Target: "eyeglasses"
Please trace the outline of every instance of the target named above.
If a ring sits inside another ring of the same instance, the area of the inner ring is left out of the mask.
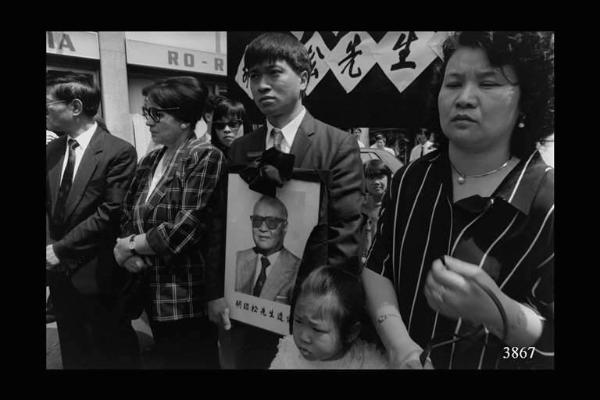
[[[46,102],[46,106],[51,105],[58,103],[61,103],[68,102],[68,100],[56,100],[54,101]]]
[[[146,107],[142,107],[142,113],[143,115],[146,119],[150,118],[156,123],[160,122],[161,119],[163,115],[162,112],[166,111],[179,110],[180,108],[181,107],[166,108]]]
[[[46,102],[46,114],[49,111],[48,106],[60,103],[66,103],[70,101],[66,100],[56,100],[54,101]]]
[[[242,125],[242,121],[238,120],[233,120],[228,122],[222,121],[213,121],[212,124],[217,130],[221,130],[225,129],[226,126],[228,126],[232,129],[237,129]]]
[[[253,228],[259,228],[262,226],[263,222],[266,222],[267,228],[270,229],[275,229],[282,223],[286,221],[285,219],[274,217],[264,217],[255,215],[251,215],[250,218],[251,219]]]

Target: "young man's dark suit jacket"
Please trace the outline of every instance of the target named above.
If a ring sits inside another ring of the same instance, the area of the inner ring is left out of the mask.
[[[356,139],[348,133],[319,121],[310,115],[307,111],[297,132],[289,154],[295,154],[294,168],[313,169],[329,171],[329,177],[326,189],[327,198],[322,201],[319,213],[318,226],[311,232],[304,252],[296,281],[296,290],[300,283],[312,269],[325,264],[341,267],[354,273],[359,273],[358,251],[360,238],[361,208],[364,193],[363,172],[359,149]],[[268,368],[276,353],[279,336],[267,331],[243,325],[231,332],[237,368]],[[253,160],[252,153],[265,151],[267,128],[264,126],[249,134],[236,139],[232,144],[230,152],[231,165],[247,165]],[[295,301],[293,297],[292,302],[292,311]]]
[[[112,135],[99,126],[94,133],[81,159],[65,204],[64,220],[58,222],[53,214],[60,186],[61,172],[65,154],[67,134],[46,145],[46,209],[50,242],[54,244],[54,251],[61,262],[56,272],[50,274],[50,289],[55,304],[63,364],[67,368],[94,367],[93,363],[101,363],[100,367],[106,366],[115,352],[121,354],[131,345],[131,323],[115,323],[119,318],[112,313],[115,307],[116,297],[129,277],[127,271],[116,264],[112,252],[117,234],[120,207],[136,168],[137,156],[134,147],[125,141]],[[104,338],[108,335],[117,335],[113,340],[114,346],[105,348]],[[91,332],[91,338],[82,336],[85,331]],[[121,343],[119,337],[130,336]]]
[[[327,188],[327,197],[321,205],[318,225],[310,235],[300,269],[298,280],[306,276],[312,269],[324,264],[341,267],[355,273],[359,273],[358,262],[359,231],[361,219],[361,206],[364,194],[363,171],[358,144],[354,137],[348,133],[317,120],[307,111],[297,132],[289,154],[295,155],[294,168],[326,170],[330,173]],[[249,134],[236,139],[232,144],[230,152],[231,165],[248,165],[252,160],[248,154],[265,151],[267,128],[264,126]]]

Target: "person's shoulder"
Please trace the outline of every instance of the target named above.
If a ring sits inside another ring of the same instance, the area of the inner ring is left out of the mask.
[[[124,157],[130,160],[130,162],[134,162],[137,163],[137,152],[135,148],[131,143],[124,139],[116,136],[108,131],[101,128],[98,128],[102,130],[98,133],[103,137],[102,143],[103,143],[102,147],[110,159],[111,158],[118,158],[120,159]]]
[[[314,127],[315,132],[327,132],[328,135],[342,139],[350,138],[354,140],[354,136],[343,130],[320,120],[314,117],[307,112],[307,114],[312,120]]]
[[[265,125],[261,125],[261,126],[254,130],[235,139],[232,143],[232,148],[235,144],[235,146],[242,146],[247,143],[251,141],[256,140],[261,134],[261,132],[265,131],[266,127]]]
[[[190,154],[200,152],[208,151],[213,150],[221,151],[210,142],[204,140],[196,137],[195,137],[187,141],[185,145],[187,150]]]
[[[282,248],[282,253],[286,254],[287,255],[297,259],[298,257],[287,248],[285,247]]]
[[[294,341],[293,335],[290,334],[283,337],[279,339],[278,348],[279,352],[282,353],[290,355],[294,355],[299,354],[299,351]]]
[[[401,181],[408,182],[406,181],[413,182],[408,185],[411,185],[416,180],[417,182],[423,179],[432,163],[437,161],[440,154],[439,150],[435,150],[409,162],[398,170],[393,176],[392,179],[394,186]]]
[[[520,184],[528,186],[528,190],[534,190],[536,194],[533,202],[533,206],[538,209],[547,210],[551,208],[554,204],[554,168],[546,163],[543,159],[538,150],[536,153],[531,156],[532,158],[526,167],[527,169],[523,174]]]
[[[249,258],[252,254],[253,256],[254,252],[253,248],[249,248],[249,249],[240,250],[236,252],[236,257],[239,259],[244,259]]]
[[[254,148],[258,145],[254,142],[261,141],[262,133],[266,128],[264,125],[251,132],[237,138],[232,142],[229,152],[229,157],[231,161],[232,165],[243,164],[247,162],[246,157],[246,152],[248,148]]]
[[[194,164],[198,162],[205,157],[209,157],[217,162],[224,162],[225,156],[223,152],[215,146],[209,142],[205,142],[198,138],[194,138],[187,141],[184,155],[184,159]]]
[[[64,149],[66,145],[66,138],[65,136],[61,136],[57,138],[46,144],[46,149],[47,153],[55,151],[59,149]]]
[[[138,159],[137,152],[134,146],[130,143],[122,138],[118,137],[103,129],[101,129],[99,133],[101,140],[94,143],[90,142],[91,146],[97,149],[101,148],[107,160],[120,160],[125,161],[129,164],[138,164]]]
[[[276,356],[275,357],[271,364],[270,369],[295,369],[302,368],[301,362],[303,359],[295,345],[292,335],[288,335],[279,339]]]
[[[135,147],[128,141],[106,130],[99,125],[97,129],[99,134],[104,138],[105,144],[113,148],[121,150],[124,149],[128,150],[133,149],[135,150]]]

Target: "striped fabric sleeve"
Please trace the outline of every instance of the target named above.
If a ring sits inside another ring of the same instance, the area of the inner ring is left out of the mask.
[[[524,304],[535,310],[543,319],[543,327],[541,336],[534,345],[535,350],[532,359],[527,363],[536,369],[550,369],[554,367],[554,333],[555,329],[554,320],[554,200],[554,173],[551,171],[545,174],[545,179],[540,188],[532,205],[532,213],[539,215],[540,225],[534,244],[530,252],[533,261],[528,262],[527,266],[531,272]]]
[[[221,171],[224,164],[224,156],[218,149],[210,148],[203,151],[194,152],[188,161],[191,165],[187,166],[182,189],[182,200],[179,209],[172,222],[163,222],[147,232],[147,239],[150,246],[159,254],[178,255],[200,241],[202,235],[208,232],[207,204],[215,189],[221,176]]]
[[[527,305],[531,306],[540,315],[544,318],[542,334],[535,344],[535,351],[533,362],[539,368],[552,368],[554,356],[554,332],[555,328],[554,323],[554,252],[547,257],[535,268],[534,272],[533,283],[527,297]],[[543,244],[543,248],[554,249],[553,236],[554,227],[552,220],[544,230],[548,232]]]

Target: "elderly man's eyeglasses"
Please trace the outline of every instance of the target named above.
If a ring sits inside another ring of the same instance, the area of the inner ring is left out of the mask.
[[[163,116],[162,112],[167,111],[179,110],[180,108],[181,107],[166,108],[146,107],[142,107],[142,113],[143,115],[146,119],[150,118],[156,123],[160,122],[160,121]]]
[[[237,120],[233,120],[228,122],[222,121],[216,121],[212,122],[212,124],[217,130],[221,130],[225,129],[226,126],[228,126],[232,129],[237,129],[241,126],[242,122],[243,121]]]
[[[251,215],[250,218],[251,219],[253,228],[260,228],[264,221],[266,224],[268,229],[275,229],[282,223],[287,220],[281,218],[273,217],[264,217],[255,215]]]

